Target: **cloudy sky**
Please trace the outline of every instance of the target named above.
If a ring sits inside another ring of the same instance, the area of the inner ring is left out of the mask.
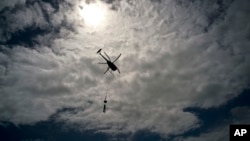
[[[248,101],[250,97],[250,47],[250,0],[244,0],[104,0],[0,0],[0,7],[0,126],[0,140],[11,141],[41,141],[66,140],[139,141],[227,141],[229,137],[229,124],[245,124],[250,123],[250,105]],[[104,60],[95,52],[101,48],[108,53],[113,61],[121,52],[122,54],[116,64],[122,73],[115,72],[103,74],[107,66],[98,64]],[[104,96],[108,94],[107,113],[102,112]]]

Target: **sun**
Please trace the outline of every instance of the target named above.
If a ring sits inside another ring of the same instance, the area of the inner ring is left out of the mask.
[[[105,14],[105,10],[101,7],[102,6],[95,3],[90,3],[92,4],[85,4],[82,9],[81,11],[81,15],[84,20],[85,23],[90,26],[95,26],[95,27],[100,25],[104,20]]]

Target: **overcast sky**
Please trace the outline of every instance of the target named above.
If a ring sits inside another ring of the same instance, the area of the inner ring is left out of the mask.
[[[229,124],[238,123],[250,123],[250,105],[243,102],[245,98],[249,98],[250,70],[250,1],[245,0],[107,0],[17,0],[0,0],[0,7],[0,122],[1,130],[13,135],[12,128],[31,127],[35,129],[40,129],[40,124],[44,122],[48,125],[63,123],[63,130],[73,130],[81,135],[89,131],[94,135],[109,137],[105,140],[138,140],[136,136],[146,136],[139,133],[145,131],[154,140],[192,141],[196,140],[203,141],[217,140],[224,141],[228,140],[228,134]],[[121,53],[119,60],[115,63],[119,68],[121,73],[116,72],[103,74],[108,66],[96,64],[104,60],[95,52],[101,48],[114,59]],[[103,101],[107,91],[108,96],[107,113],[102,113]],[[53,140],[42,136],[26,138],[25,136],[19,140]],[[208,127],[206,123],[213,125]]]

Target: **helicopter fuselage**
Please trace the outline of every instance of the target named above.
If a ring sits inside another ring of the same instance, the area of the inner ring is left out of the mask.
[[[117,68],[115,64],[110,61],[107,60],[107,63],[109,67],[110,68],[114,71],[118,69]]]

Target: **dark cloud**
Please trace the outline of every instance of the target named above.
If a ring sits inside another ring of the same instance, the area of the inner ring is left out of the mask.
[[[161,3],[163,1],[161,0],[149,0],[152,2],[156,2]]]
[[[39,43],[35,41],[35,38],[39,35],[43,35],[47,33],[48,33],[47,29],[43,29],[31,27],[29,27],[22,30],[23,31],[18,31],[12,34],[10,39],[4,43],[2,43],[10,46],[17,45],[21,45],[31,47],[33,47]]]
[[[2,123],[1,123],[0,127],[1,135],[0,134],[1,139],[5,140],[6,141],[23,140],[32,141],[43,141],[54,140],[67,141],[73,139],[76,141],[86,140],[87,141],[95,140],[99,141],[103,140],[104,141],[108,140],[108,136],[101,133],[95,133],[95,131],[80,132],[75,130],[71,130],[64,127],[64,123],[62,122],[56,122],[52,120],[49,121],[41,122],[40,122],[34,125],[21,125],[17,126],[11,123],[6,122]]]
[[[208,25],[205,29],[205,31],[209,30],[210,26],[214,24],[215,22],[219,23],[217,22],[223,21],[226,15],[226,12],[227,10],[230,6],[233,1],[233,0],[224,1],[222,0],[218,0],[214,5],[214,7],[217,7],[214,10],[209,13],[208,14],[207,19],[208,17]]]
[[[42,0],[43,2],[48,3],[55,9],[55,12],[58,12],[60,7],[60,5],[63,1],[64,3],[64,0]]]
[[[0,15],[1,21],[0,25],[3,27],[0,31],[1,40],[1,44],[10,45],[13,47],[13,45],[21,45],[29,47],[33,47],[40,44],[48,45],[52,42],[54,38],[58,37],[60,30],[65,28],[70,31],[75,31],[73,24],[65,17],[65,13],[66,9],[70,10],[73,5],[69,3],[64,1],[60,1],[54,0],[56,1],[27,1],[24,3],[19,4],[13,8],[9,8],[2,11]],[[41,36],[49,36],[46,41],[42,41],[38,38]],[[60,19],[55,15],[60,15],[61,17]],[[63,11],[58,8],[63,7]],[[59,23],[55,23],[56,20]]]
[[[116,0],[102,0],[105,2],[109,4],[111,4],[115,1],[118,1]]]

